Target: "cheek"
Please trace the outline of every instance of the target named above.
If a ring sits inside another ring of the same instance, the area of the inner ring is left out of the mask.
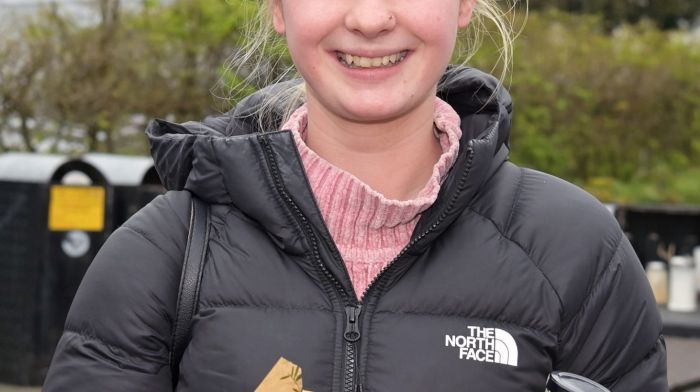
[[[286,35],[289,37],[295,37],[299,41],[308,42],[320,40],[324,35],[328,34],[329,30],[339,23],[337,7],[333,8],[327,3],[333,3],[326,0],[291,0],[285,9]]]
[[[294,61],[302,61],[310,56],[312,52],[318,47],[318,33],[316,33],[314,27],[304,27],[303,21],[294,20],[288,19],[286,37],[287,45]]]
[[[458,27],[458,15],[443,8],[441,9],[429,8],[425,7],[412,13],[411,17],[408,21],[415,31],[420,34],[422,40],[436,47],[453,47],[457,35]]]
[[[431,35],[433,42],[440,46],[453,46],[457,36],[458,29],[456,23],[450,20],[445,23],[435,24]]]
[[[303,35],[299,35],[289,36],[288,34],[287,39],[288,49],[291,55],[293,61],[297,69],[306,80],[313,80],[317,78],[319,60],[319,54],[316,52],[318,47],[311,45],[305,40],[309,39]]]
[[[292,54],[299,51],[299,57],[303,51],[308,56],[313,50],[317,50],[323,46],[323,43],[330,33],[332,29],[332,25],[326,21],[316,12],[310,12],[305,15],[299,15],[295,13],[294,17],[288,17],[286,20],[286,37],[288,46]]]

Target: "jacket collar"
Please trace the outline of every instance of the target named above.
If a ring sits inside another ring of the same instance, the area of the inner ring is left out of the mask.
[[[249,97],[225,115],[206,119],[202,122],[172,123],[155,119],[146,130],[156,168],[167,190],[187,189],[205,201],[216,204],[233,204],[264,227],[283,249],[296,253],[304,252],[298,219],[291,214],[302,214],[328,242],[330,237],[326,230],[320,230],[323,221],[310,188],[292,136],[289,131],[260,132],[255,114],[265,94],[274,94],[278,86],[272,86]],[[477,70],[463,67],[450,67],[446,73],[438,96],[453,106],[461,118],[463,134],[459,156],[443,185],[437,200],[432,207],[425,211],[415,230],[414,236],[431,237],[438,235],[467,206],[484,182],[508,157],[508,144],[512,106],[510,96],[493,77]],[[417,244],[412,250],[419,251],[424,247]],[[431,241],[420,241],[425,245]]]

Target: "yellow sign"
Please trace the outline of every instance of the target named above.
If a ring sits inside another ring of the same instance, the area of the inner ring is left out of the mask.
[[[84,230],[82,231],[101,231],[104,229],[105,207],[105,188],[94,186],[70,186],[56,185],[51,187],[50,191],[49,214],[49,229],[53,231]]]

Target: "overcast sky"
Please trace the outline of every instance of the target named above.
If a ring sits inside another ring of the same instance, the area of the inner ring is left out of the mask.
[[[14,20],[20,20],[24,17],[29,16],[42,8],[54,3],[59,5],[61,11],[71,14],[81,19],[88,21],[96,17],[95,13],[87,7],[83,0],[0,0],[0,22],[8,23]]]
[[[0,21],[8,21],[32,14],[43,7],[53,4],[59,5],[61,11],[72,15],[87,23],[96,22],[97,20],[96,8],[94,6],[96,0],[0,0]],[[120,0],[121,7],[138,7],[143,4],[143,0]],[[170,0],[164,2],[166,3]]]
[[[35,7],[52,3],[65,4],[86,4],[95,3],[95,1],[87,0],[0,0],[0,7],[4,6],[11,7],[19,7],[28,8]],[[126,4],[142,4],[144,0],[121,0],[121,3]]]

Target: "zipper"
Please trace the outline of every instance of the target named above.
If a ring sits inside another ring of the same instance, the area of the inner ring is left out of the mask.
[[[272,175],[275,187],[278,192],[282,197],[287,205],[294,213],[296,221],[303,230],[310,241],[312,249],[312,254],[316,265],[321,271],[333,284],[345,304],[350,302],[348,294],[342,286],[327,268],[321,259],[319,252],[318,240],[309,222],[300,209],[288,193],[282,182],[272,148],[269,142],[266,134],[259,134],[257,137],[258,141],[264,146],[266,162]]]
[[[347,342],[351,343],[355,343],[360,339],[361,335],[359,329],[359,315],[361,311],[361,305],[358,304],[357,306],[346,306],[345,310],[346,312],[346,325],[344,333],[344,338]]]
[[[467,166],[458,182],[457,189],[450,200],[437,219],[431,226],[415,237],[404,247],[398,255],[377,274],[363,293],[363,302],[367,299],[370,294],[377,296],[381,295],[381,293],[385,286],[391,273],[398,269],[400,261],[408,251],[428,235],[437,229],[453,208],[458,198],[463,191],[468,177],[471,171],[474,156],[473,143],[469,141],[467,152],[468,156],[467,161]],[[353,392],[362,392],[363,386],[358,379],[358,390]]]
[[[265,148],[265,158],[274,180],[275,186],[289,207],[294,211],[297,221],[303,228],[312,245],[312,252],[317,265],[324,275],[332,281],[345,306],[346,322],[344,333],[345,344],[343,392],[363,392],[363,385],[359,379],[359,364],[358,351],[359,341],[361,337],[359,316],[363,305],[354,298],[351,298],[335,277],[330,273],[320,257],[317,238],[309,222],[294,201],[287,192],[280,177],[273,151],[266,134],[258,134],[258,140]],[[413,247],[428,235],[437,229],[453,208],[458,198],[464,189],[468,175],[471,171],[474,156],[473,141],[470,141],[467,148],[467,166],[459,180],[457,189],[450,200],[437,219],[432,225],[410,241],[393,260],[379,272],[365,290],[362,297],[364,299],[375,292],[381,293],[387,282],[391,272],[397,269],[399,265],[398,261]],[[342,264],[342,260],[336,247],[332,246],[332,253]]]
[[[362,308],[359,304],[355,306],[350,305],[345,307],[346,319],[346,324],[343,336],[346,342],[345,357],[345,371],[343,392],[356,392],[355,387],[361,390],[361,386],[357,382],[358,355],[357,354],[358,342],[361,336],[359,328],[359,315]]]
[[[361,310],[361,306],[355,298],[351,298],[339,282],[327,268],[320,257],[318,240],[310,224],[298,206],[290,196],[286,190],[280,176],[279,169],[276,162],[273,151],[266,134],[258,134],[257,139],[264,147],[266,162],[272,175],[275,187],[287,205],[294,213],[295,219],[305,233],[311,244],[314,263],[326,278],[331,281],[345,306],[345,319],[346,323],[343,336],[345,342],[343,387],[343,392],[359,392],[363,390],[362,386],[356,383],[357,379],[358,358],[357,354],[358,342],[360,338],[359,317]],[[338,250],[334,249],[333,255],[340,259]]]

